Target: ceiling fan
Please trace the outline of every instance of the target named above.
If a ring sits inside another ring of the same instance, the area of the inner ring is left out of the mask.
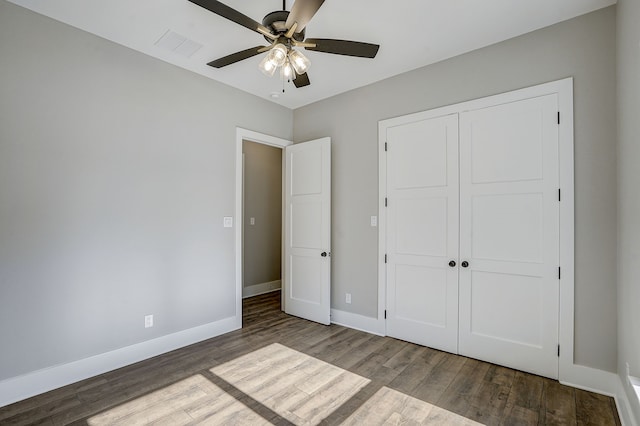
[[[292,81],[297,88],[308,86],[310,82],[307,71],[311,62],[297,48],[327,53],[366,58],[375,58],[380,45],[360,42],[334,39],[305,38],[305,27],[323,4],[325,0],[296,0],[290,11],[286,11],[286,1],[283,0],[283,10],[271,12],[264,17],[261,24],[236,10],[216,0],[188,0],[214,13],[260,34],[269,42],[270,46],[257,46],[225,56],[208,63],[212,67],[221,68],[265,52],[269,52],[260,64],[260,68],[263,73],[272,76],[279,67],[282,78]]]

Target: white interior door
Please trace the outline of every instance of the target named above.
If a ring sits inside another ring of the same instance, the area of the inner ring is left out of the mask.
[[[456,264],[458,257],[458,116],[454,114],[391,127],[387,129],[387,294],[387,335],[450,352],[457,353],[458,319],[458,269]]]
[[[460,115],[460,257],[462,267],[460,271],[460,317],[459,350],[461,354],[548,377],[558,378],[558,360],[557,356],[559,303],[559,211],[558,188],[559,177],[558,150],[557,95],[554,94],[466,112]]]
[[[330,256],[331,208],[331,148],[330,137],[285,147],[285,216],[284,249],[285,254],[284,285],[284,309],[286,313],[324,324],[330,324],[330,276],[331,260]]]

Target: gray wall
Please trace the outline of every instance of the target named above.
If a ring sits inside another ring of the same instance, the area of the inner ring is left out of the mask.
[[[629,363],[631,375],[640,378],[640,267],[638,261],[640,257],[640,168],[637,163],[640,158],[640,27],[640,3],[636,0],[619,0],[617,8],[618,26],[618,170],[619,185],[618,194],[619,211],[618,230],[618,257],[619,261],[618,292],[618,339],[619,343],[618,360],[618,370],[623,381],[626,385],[626,363]],[[637,419],[640,421],[640,405],[635,395],[627,387],[627,392]]]
[[[429,66],[295,110],[294,115],[294,140],[298,142],[330,135],[333,143],[332,256],[332,307],[375,318],[377,303],[377,229],[369,226],[369,216],[377,214],[378,189],[377,124],[379,120],[460,102],[572,76],[575,90],[576,262],[575,358],[577,363],[609,371],[616,371],[616,151],[615,85],[616,59],[615,7],[599,11]],[[352,292],[352,305],[344,304],[345,292]]]
[[[282,223],[282,149],[252,142],[243,141],[243,149],[245,166],[244,173],[244,222],[243,245],[244,252],[243,267],[243,283],[244,287],[275,281],[281,279],[281,245]],[[250,224],[250,217],[255,217],[255,225]]]
[[[90,356],[235,315],[234,229],[222,228],[223,216],[234,216],[235,142],[236,125],[291,140],[292,111],[112,43],[0,0],[0,243],[0,380]],[[156,326],[144,330],[143,316],[154,313]]]

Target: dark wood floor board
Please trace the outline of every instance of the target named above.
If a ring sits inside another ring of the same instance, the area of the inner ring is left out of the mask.
[[[518,371],[505,367],[492,364],[491,363],[489,368],[484,379],[486,381],[494,384],[506,386],[511,387],[515,379],[516,373]]]
[[[499,425],[504,413],[510,391],[510,385],[500,384],[484,381],[476,393],[476,397],[470,402],[469,407],[464,416],[469,419],[485,425]]]
[[[500,423],[501,425],[508,426],[531,426],[539,424],[539,413],[535,410],[518,406],[512,406],[507,410],[505,410],[505,416]]]
[[[576,412],[576,398],[575,389],[552,380],[544,379],[544,389],[543,412],[541,415],[541,424],[554,425],[576,425],[577,421],[575,416]]]
[[[88,389],[107,383],[107,380],[101,376],[98,376],[57,389],[56,392],[48,392],[29,399],[29,404],[20,403],[16,404],[12,404],[4,407],[0,407],[0,424],[2,424],[3,420],[17,415],[25,411],[31,410],[34,407],[39,407],[51,404],[56,404],[56,402],[75,395],[80,391]]]
[[[374,352],[364,357],[358,362],[352,366],[349,370],[364,377],[387,384],[394,380],[400,373],[400,371],[395,370],[384,365],[388,358],[387,356]]]
[[[340,326],[329,326],[331,327],[305,321],[305,322],[310,324],[310,326],[306,333],[301,334],[292,339],[287,341],[287,346],[300,351],[306,352],[320,344],[326,344],[328,340],[332,339],[337,335],[344,332],[347,328]]]
[[[367,335],[365,339],[358,339],[354,341],[347,351],[343,352],[340,356],[331,361],[336,366],[353,371],[353,367],[366,357],[373,353],[384,344],[384,339],[378,336],[372,335]]]
[[[450,385],[458,374],[467,360],[467,358],[454,355],[447,353],[443,353],[442,359],[418,384],[415,388],[406,392],[411,396],[435,405],[445,391]]]
[[[0,409],[0,424],[60,426],[64,425],[137,424],[212,424],[280,425],[309,424],[333,425],[348,424],[427,424],[538,425],[620,425],[612,398],[566,387],[552,380],[386,337],[377,336],[336,325],[326,326],[290,316],[280,311],[280,295],[278,291],[243,300],[244,316],[242,329],[140,362]]]
[[[577,389],[575,390],[576,400],[576,420],[578,426],[588,425],[615,426],[616,422],[614,419],[617,414],[612,412],[610,398],[605,396]]]
[[[618,413],[618,411],[615,400],[613,398],[609,398],[611,408],[611,412],[614,413],[613,418],[614,421],[616,426],[622,426]]]
[[[521,372],[516,372],[514,380],[507,402],[505,410],[505,424],[517,424],[520,422],[523,424],[538,424],[542,408],[543,396],[543,378]]]
[[[42,424],[46,424],[46,423],[50,417],[62,412],[65,412],[81,405],[81,403],[75,395],[71,395],[63,398],[52,401],[42,405],[36,405],[28,404],[32,407],[28,410],[20,410],[20,413],[2,420],[2,425],[13,425],[18,426],[23,425]]]
[[[423,353],[421,357],[416,358],[413,363],[407,366],[394,380],[389,383],[390,387],[400,392],[411,394],[427,376],[428,378],[433,371],[448,355],[447,353],[434,350],[430,348],[425,348],[428,350]]]
[[[386,362],[384,364],[385,367],[393,369],[398,371],[402,371],[417,358],[421,356],[425,352],[427,348],[414,344],[406,344],[398,351]]]
[[[464,364],[440,398],[436,403],[439,407],[463,416],[465,415],[484,382],[484,378],[489,368],[489,364],[471,359],[466,359]]]
[[[303,352],[309,355],[324,360],[322,361],[331,362],[343,355],[354,347],[358,343],[365,341],[369,336],[356,330],[345,328],[344,327],[339,332],[326,338],[315,345],[306,349]]]

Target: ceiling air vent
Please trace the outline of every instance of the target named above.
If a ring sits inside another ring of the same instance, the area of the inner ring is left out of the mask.
[[[203,46],[203,45],[187,38],[171,30],[167,30],[162,37],[159,38],[155,43],[156,46],[175,53],[181,56],[189,58]]]

